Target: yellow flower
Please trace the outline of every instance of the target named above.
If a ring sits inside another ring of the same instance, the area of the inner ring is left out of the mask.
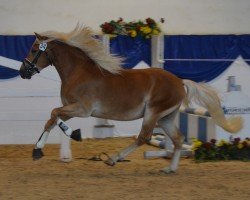
[[[140,31],[141,31],[145,34],[148,34],[152,32],[152,29],[150,27],[146,26],[142,27],[141,26]]]
[[[153,36],[154,35],[158,35],[159,34],[159,30],[155,29],[152,31]]]
[[[241,143],[239,143],[237,146],[238,149],[241,149],[245,146]]]
[[[136,37],[137,36],[137,32],[134,30],[130,30],[132,31],[129,31],[130,36],[132,37]]]
[[[202,142],[196,139],[193,139],[192,151],[194,151],[201,147],[202,143]]]
[[[228,144],[228,142],[222,139],[223,140],[219,140],[221,141],[216,145],[219,147],[223,146]]]

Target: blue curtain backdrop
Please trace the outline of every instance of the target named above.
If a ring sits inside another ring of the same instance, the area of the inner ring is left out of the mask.
[[[250,66],[250,35],[173,35],[171,36],[165,36],[164,41],[165,48],[164,55],[165,59],[226,59],[235,60],[240,54]],[[181,78],[190,79],[198,82],[203,81],[209,81],[220,75],[224,71],[231,65],[233,61],[225,61],[221,62],[215,61],[198,61],[172,60],[165,60],[164,69],[173,73]],[[151,41],[140,37],[133,38],[125,36],[118,36],[118,37],[111,39],[110,45],[111,53],[113,54],[122,56],[126,58],[123,65],[124,68],[132,68],[142,60],[149,65],[151,64]],[[1,56],[16,60],[21,61],[25,58],[35,38],[34,36],[0,36],[0,56]],[[0,79],[6,79],[18,76],[18,71],[16,70],[10,69],[4,66],[0,66]]]
[[[248,61],[246,61],[250,66],[250,35],[241,35],[239,38],[239,46],[241,54],[241,55],[243,58],[244,59]]]
[[[22,61],[27,55],[29,51],[29,50],[33,43],[35,39],[35,37],[33,36],[0,36],[0,56],[19,61]],[[0,79],[7,79],[15,77],[19,75],[18,71],[13,69],[8,68],[0,65]]]
[[[165,46],[164,57],[166,59],[230,59],[234,60],[241,54],[239,50],[239,44],[240,36],[230,35],[187,35],[189,36],[181,35],[176,36],[166,36],[164,39]],[[196,81],[209,81],[213,79],[219,75],[224,71],[231,65],[233,61],[199,61],[177,60],[166,60],[164,65],[164,69],[173,73],[182,78],[189,79]]]
[[[125,36],[119,36],[110,40],[110,50],[112,54],[118,55],[123,57],[126,58],[124,62],[123,67],[127,69],[131,69],[141,61],[142,61],[146,62],[150,67],[151,63],[151,40],[145,39],[143,37],[139,37],[133,38]]]

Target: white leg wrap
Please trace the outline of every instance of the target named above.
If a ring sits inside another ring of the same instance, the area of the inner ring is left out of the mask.
[[[63,134],[62,133],[60,137],[61,137],[60,155],[61,161],[66,162],[70,162],[72,159],[71,147],[69,146],[71,146],[71,142],[70,138]]]
[[[66,135],[70,137],[72,133],[72,128],[67,125],[64,121],[59,118],[57,121],[57,124]]]
[[[46,132],[43,132],[38,141],[36,144],[35,149],[39,149],[43,148],[46,142],[49,135],[49,132],[45,131]]]

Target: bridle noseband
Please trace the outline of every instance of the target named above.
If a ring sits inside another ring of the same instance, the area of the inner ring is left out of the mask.
[[[39,45],[39,49],[32,61],[28,60],[30,59],[25,58],[23,62],[23,64],[25,68],[25,72],[31,76],[37,73],[40,73],[39,69],[36,66],[36,64],[39,58],[43,52],[46,54],[47,58],[49,61],[50,65],[52,65],[51,59],[49,57],[47,51],[46,53],[47,46],[47,42],[41,42]]]

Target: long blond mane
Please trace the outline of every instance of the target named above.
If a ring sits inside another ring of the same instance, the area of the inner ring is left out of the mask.
[[[92,30],[88,27],[84,27],[77,25],[75,29],[69,33],[65,33],[52,31],[41,33],[42,36],[46,36],[50,39],[57,40],[61,42],[63,42],[71,46],[76,47],[80,49],[91,59],[97,64],[97,66],[108,71],[113,74],[117,74],[122,70],[121,65],[124,59],[121,57],[115,56],[108,53],[106,51],[100,40],[93,38],[94,34]]]

